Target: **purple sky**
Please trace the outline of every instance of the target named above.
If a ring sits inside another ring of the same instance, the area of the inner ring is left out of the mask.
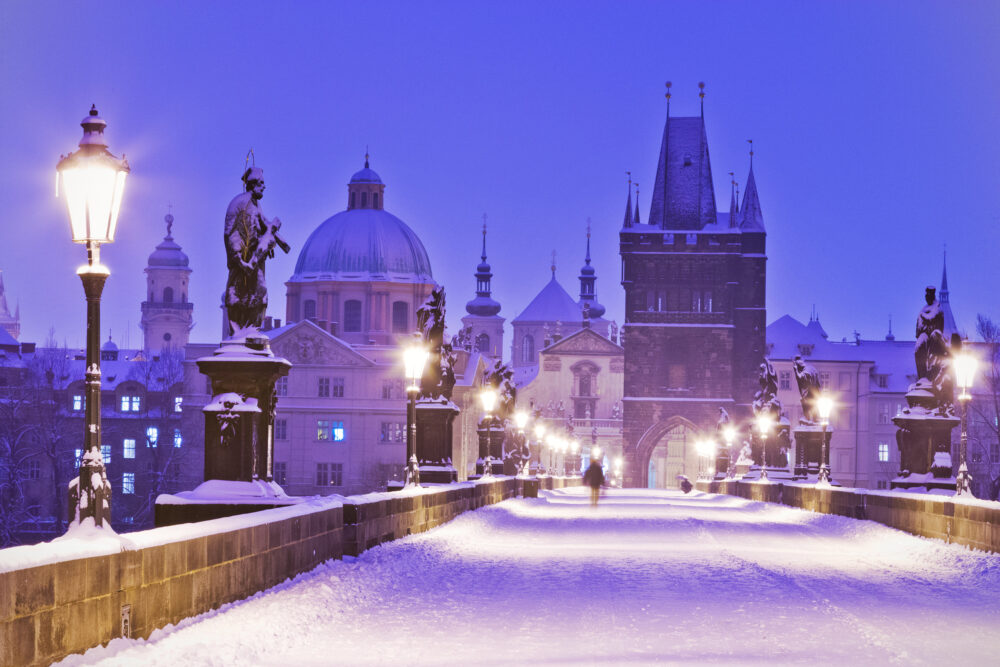
[[[960,326],[971,328],[977,311],[999,316],[1000,238],[1000,132],[997,128],[1000,7],[997,3],[620,3],[547,2],[501,3],[66,3],[0,4],[0,204],[5,216],[0,262],[11,308],[20,300],[24,340],[43,341],[50,327],[72,346],[84,341],[84,298],[75,269],[84,259],[83,249],[71,243],[64,203],[53,198],[55,161],[80,140],[79,122],[93,101],[107,121],[111,149],[132,162],[117,241],[101,254],[112,273],[105,290],[104,329],[136,346],[146,258],[163,235],[167,203],[173,204],[174,236],[191,258],[196,341],[218,341],[225,266],[221,235],[225,206],[239,190],[245,155],[251,145],[267,179],[264,212],[281,218],[294,252],[268,265],[272,315],[284,318],[284,280],[291,275],[298,250],[314,227],[346,205],[346,181],[361,166],[366,143],[386,188],[386,207],[413,227],[428,249],[435,277],[448,288],[452,332],[473,293],[482,212],[488,212],[495,295],[508,319],[515,316],[547,281],[550,252],[558,250],[558,279],[576,295],[587,217],[593,218],[598,297],[617,321],[624,319],[617,242],[629,169],[640,183],[645,220],[664,118],[663,81],[674,81],[673,114],[697,114],[697,81],[706,81],[706,118],[719,207],[728,208],[730,170],[743,183],[748,163],[745,139],[754,138],[756,175],[768,234],[768,321],[787,313],[805,320],[814,303],[830,336],[883,337],[891,313],[899,336],[910,336],[925,284],[940,281],[942,245],[948,244],[951,301]]]

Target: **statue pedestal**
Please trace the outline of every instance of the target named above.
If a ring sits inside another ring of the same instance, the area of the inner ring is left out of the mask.
[[[210,356],[196,360],[199,370],[210,378],[213,396],[203,410],[205,417],[205,453],[204,476],[206,481],[239,482],[250,484],[271,483],[273,478],[273,430],[275,398],[274,387],[277,379],[288,374],[291,364],[287,360],[272,356],[266,336],[250,336],[244,339],[227,340]],[[247,512],[256,502],[256,510],[288,504],[283,493],[262,493],[260,501],[233,503],[231,499],[200,496],[197,503],[176,503],[164,497],[165,503],[175,507],[161,509],[157,501],[156,518],[170,516],[169,523],[203,520]]]
[[[496,475],[504,475],[503,445],[505,430],[496,420],[492,420],[487,424],[484,419],[477,430],[479,441],[479,457],[476,464],[476,476],[482,476],[485,472],[485,463],[487,456],[492,456],[491,474]]]
[[[715,458],[715,470],[714,479],[718,480],[725,479],[729,472],[730,458],[730,454],[728,450],[724,445],[720,445],[717,455]]]
[[[416,423],[417,429],[416,454],[419,465],[421,483],[449,483],[457,481],[457,472],[453,466],[453,422],[460,411],[452,402],[446,399],[419,401],[416,406]]]
[[[897,445],[900,452],[900,475],[891,482],[891,488],[909,489],[919,487],[954,490],[956,486],[951,457],[951,432],[961,421],[952,415],[941,415],[918,405],[911,407],[892,419],[899,429],[897,433]]]
[[[809,477],[818,475],[823,456],[822,452],[823,446],[824,434],[822,426],[801,424],[795,430],[794,434],[795,442],[795,463],[793,472],[796,479],[805,479]],[[827,447],[829,446],[833,431],[828,428],[825,435]]]

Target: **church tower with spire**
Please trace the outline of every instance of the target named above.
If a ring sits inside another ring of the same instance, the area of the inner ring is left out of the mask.
[[[670,83],[667,87],[667,110],[647,223],[624,224],[619,235],[626,311],[623,338],[625,357],[623,424],[627,486],[673,487],[677,474],[696,475],[699,458],[692,445],[698,437],[715,433],[722,407],[732,420],[744,424],[750,416],[759,367],[765,355],[765,230],[751,162],[740,208],[733,181],[729,212],[717,212],[704,117],[704,85],[700,84],[701,112],[699,116],[670,117]]]
[[[173,216],[169,212],[164,218],[167,228],[165,237],[149,257],[145,271],[147,278],[147,300],[142,302],[140,325],[144,334],[144,349],[154,353],[166,347],[181,348],[188,344],[189,334],[193,326],[193,304],[188,300],[190,268],[189,259],[172,237]]]
[[[506,318],[498,316],[502,305],[491,297],[491,281],[492,277],[491,266],[487,261],[486,244],[487,228],[484,214],[484,221],[482,229],[482,249],[481,262],[478,266],[475,274],[476,282],[476,297],[466,304],[467,315],[462,318],[462,324],[468,334],[473,349],[488,357],[498,360],[502,358],[503,344],[503,326]]]

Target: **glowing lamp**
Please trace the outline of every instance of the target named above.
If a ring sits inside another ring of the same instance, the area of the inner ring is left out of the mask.
[[[726,426],[723,430],[723,436],[727,444],[727,445],[731,446],[735,440],[736,434],[736,429],[732,426]]]
[[[514,422],[518,429],[523,430],[527,424],[529,418],[528,413],[522,410],[515,413],[514,418]]]
[[[406,379],[410,382],[409,390],[417,390],[429,355],[427,350],[420,342],[413,342],[405,348],[403,354]]]
[[[773,417],[767,413],[761,413],[756,419],[756,425],[759,433],[765,437],[769,434],[773,426]]]
[[[715,449],[715,443],[710,440],[701,440],[696,443],[696,448],[699,455],[703,457],[710,457],[714,455]]]
[[[570,449],[573,454],[576,454],[579,450],[580,446],[578,441],[574,440],[570,442]]]
[[[541,441],[544,438],[546,430],[545,425],[540,422],[535,425],[534,429],[534,433],[537,439]]]
[[[835,403],[830,395],[823,393],[817,400],[817,408],[820,418],[823,423],[828,423]]]
[[[120,159],[111,154],[103,134],[106,124],[98,115],[97,108],[93,107],[81,123],[84,131],[78,150],[62,158],[57,165],[57,178],[61,181],[70,218],[73,241],[95,246],[114,241],[126,176],[129,172],[129,165],[124,156]]]
[[[978,363],[977,359],[970,354],[964,352],[957,355],[954,360],[954,365],[957,385],[961,391],[959,398],[963,400],[967,400],[972,397],[967,391],[972,387],[974,380]]]

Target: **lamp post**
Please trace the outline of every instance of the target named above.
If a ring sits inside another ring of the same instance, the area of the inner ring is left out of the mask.
[[[558,447],[558,436],[554,433],[549,433],[546,437],[546,443],[548,451],[548,471],[551,476],[555,468],[554,461],[554,455],[555,451]]]
[[[759,481],[768,481],[766,466],[766,441],[773,424],[773,419],[771,415],[767,413],[762,413],[756,417],[756,424],[761,440],[762,445],[761,454],[761,469]]]
[[[732,425],[728,425],[723,428],[723,437],[726,443],[726,449],[729,456],[726,473],[726,477],[733,478],[735,469],[733,458],[733,446],[736,436],[736,430]]]
[[[534,432],[536,440],[536,451],[539,468],[541,465],[541,449],[545,443],[544,436],[545,438],[546,427],[541,421],[537,421],[534,427]]]
[[[523,449],[522,454],[522,464],[520,474],[527,477],[529,473],[530,449],[528,443],[528,438],[525,431],[529,417],[527,411],[520,410],[515,413],[514,418],[515,426],[517,427],[520,444]]]
[[[416,400],[420,389],[419,384],[422,378],[428,355],[427,349],[417,338],[404,349],[404,359],[405,375],[409,382],[406,390],[408,399],[407,420],[407,458],[405,484],[407,487],[419,485],[419,466],[416,454]]]
[[[623,487],[623,458],[620,456],[615,459],[615,476],[618,481],[619,488]]]
[[[968,404],[972,397],[969,391],[973,383],[978,363],[975,357],[966,352],[960,352],[953,361],[956,374],[956,382],[961,392],[958,397],[961,407],[961,431],[959,455],[959,470],[956,480],[956,496],[974,497],[971,486],[972,478],[967,466],[967,446],[968,442],[967,421],[967,414]]]
[[[124,154],[120,160],[110,153],[103,133],[106,125],[93,105],[88,116],[80,122],[84,132],[77,151],[62,157],[57,165],[57,172],[67,204],[73,241],[86,245],[88,262],[77,271],[82,281],[87,304],[86,395],[85,412],[86,420],[84,444],[78,478],[69,484],[70,513],[75,523],[92,516],[97,527],[110,522],[110,490],[100,450],[101,434],[100,300],[109,269],[100,263],[100,245],[114,241],[126,175],[130,172]]]
[[[484,422],[487,430],[487,455],[484,461],[484,471],[483,476],[488,477],[492,476],[492,440],[493,414],[497,401],[497,392],[491,387],[486,387],[480,391],[480,398],[481,404],[485,412]]]
[[[820,419],[822,427],[821,458],[821,463],[817,483],[816,485],[829,486],[831,482],[831,473],[829,461],[829,451],[828,430],[830,417],[832,413],[834,402],[830,395],[823,393],[817,400],[817,409]]]
[[[569,458],[569,465],[573,470],[574,475],[579,473],[581,465],[580,454],[580,445],[579,441],[574,439],[570,443],[569,447],[571,455]]]
[[[711,440],[705,439],[696,442],[696,449],[699,455],[699,478],[710,480],[714,475],[711,466],[712,457],[714,456],[716,447],[715,443]]]

